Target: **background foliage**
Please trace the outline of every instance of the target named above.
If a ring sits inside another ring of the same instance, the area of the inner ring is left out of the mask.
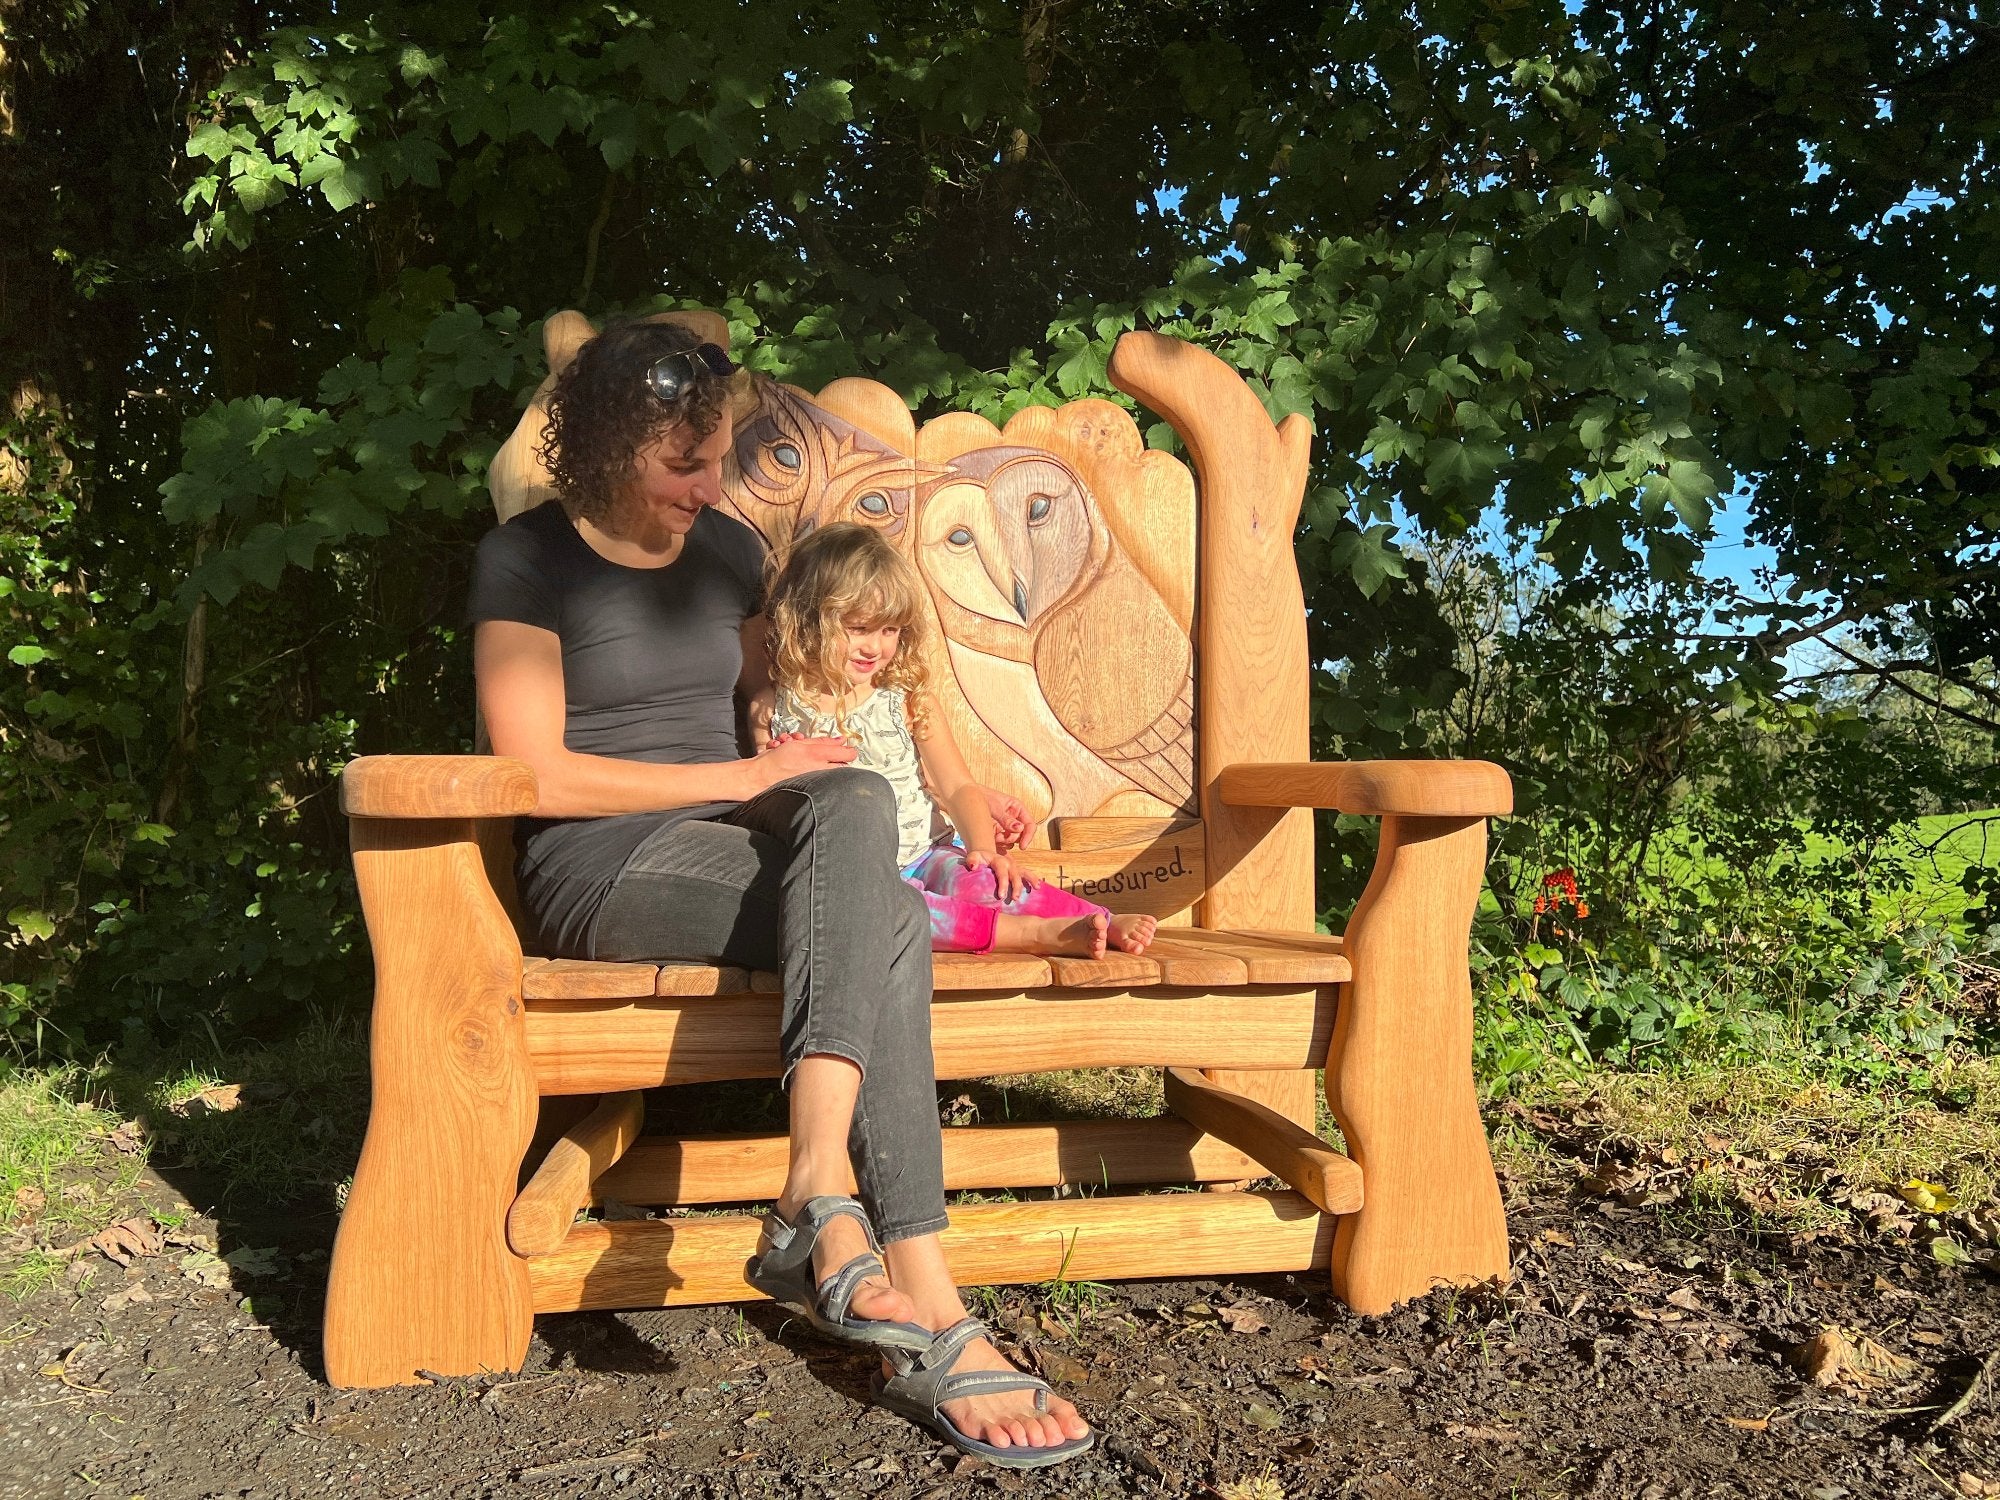
[[[0,67],[0,609],[7,665],[0,679],[0,1019],[19,1047],[78,1051],[120,1036],[261,1031],[366,990],[333,776],[354,753],[462,747],[471,728],[462,574],[487,512],[483,469],[539,371],[539,320],[558,307],[721,306],[757,365],[809,386],[849,372],[885,379],[926,412],[1103,396],[1110,344],[1134,326],[1196,338],[1244,371],[1274,412],[1309,412],[1320,436],[1299,549],[1312,619],[1318,753],[1490,755],[1515,771],[1523,815],[1502,828],[1483,928],[1489,1073],[1791,1034],[1851,1066],[1890,1066],[1939,1046],[2000,865],[1962,814],[1995,805],[2000,567],[1994,299],[2000,240],[1991,181],[2000,26],[1967,6],[1833,0],[1776,8],[1622,0],[1417,0],[1395,5],[1096,0],[361,5],[73,0],[5,15]],[[1718,502],[1733,494],[1783,572],[1735,579],[1703,565]],[[1321,896],[1339,914],[1365,871],[1366,837],[1328,822]]]

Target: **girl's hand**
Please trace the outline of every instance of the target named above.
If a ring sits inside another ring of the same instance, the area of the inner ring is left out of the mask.
[[[1035,832],[1036,825],[1019,799],[994,789],[982,786],[979,790],[986,799],[994,824],[996,848],[1002,852],[1024,848]]]
[[[831,736],[817,737],[795,734],[774,738],[770,747],[753,762],[762,772],[763,785],[767,788],[795,776],[852,762],[857,754],[855,747],[843,739]]]
[[[965,856],[965,863],[968,869],[990,868],[995,882],[996,894],[1003,902],[1012,903],[1029,889],[1030,882],[1026,874],[1017,868],[1009,855],[995,851],[969,851]]]

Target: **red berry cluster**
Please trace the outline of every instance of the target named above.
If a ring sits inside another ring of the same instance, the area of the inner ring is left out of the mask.
[[[1565,867],[1542,876],[1542,892],[1536,896],[1533,908],[1536,915],[1552,914],[1560,915],[1565,906],[1570,907],[1577,919],[1588,918],[1589,905],[1580,898],[1577,878],[1573,868]]]

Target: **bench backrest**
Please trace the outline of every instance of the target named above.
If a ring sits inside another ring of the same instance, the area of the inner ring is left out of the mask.
[[[926,584],[932,616],[930,676],[937,702],[977,779],[1019,797],[1048,827],[1062,858],[1042,870],[1113,905],[1187,922],[1210,885],[1203,817],[1196,627],[1199,542],[1195,475],[1176,457],[1148,448],[1129,413],[1103,399],[1022,409],[1002,429],[979,415],[953,411],[919,426],[894,390],[866,379],[839,379],[815,394],[790,386],[766,386],[755,410],[740,417],[724,474],[725,506],[777,548],[816,525],[843,519],[881,528],[912,561]],[[495,510],[502,521],[553,493],[537,453],[547,387],[593,330],[578,314],[563,313],[545,325],[550,374],[492,468]],[[1304,661],[1292,679],[1237,685],[1232,713],[1272,714],[1274,724],[1304,723]],[[1277,600],[1300,597],[1286,522],[1277,555],[1287,576],[1263,581]],[[673,314],[718,344],[727,330],[713,314]],[[1238,622],[1257,636],[1257,619]]]

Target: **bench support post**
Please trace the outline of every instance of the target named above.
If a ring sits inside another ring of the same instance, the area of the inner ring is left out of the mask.
[[[1473,1017],[1467,944],[1484,868],[1486,833],[1484,818],[1384,816],[1376,864],[1344,936],[1354,973],[1338,1007],[1325,1075],[1329,1101],[1366,1186],[1362,1208],[1337,1223],[1332,1262],[1333,1291],[1358,1313],[1379,1314],[1441,1282],[1456,1283],[1506,1276],[1510,1265],[1506,1221],[1478,1106],[1471,1065]]]
[[[486,877],[473,819],[355,819],[350,822],[357,880],[374,954],[376,983],[371,1029],[371,1111],[366,1137],[333,1251],[325,1315],[324,1348],[328,1379],[344,1387],[415,1383],[425,1374],[460,1375],[519,1368],[531,1333],[532,1297],[526,1264],[507,1245],[505,1223],[535,1121],[537,1100],[525,1039],[519,943]]]

